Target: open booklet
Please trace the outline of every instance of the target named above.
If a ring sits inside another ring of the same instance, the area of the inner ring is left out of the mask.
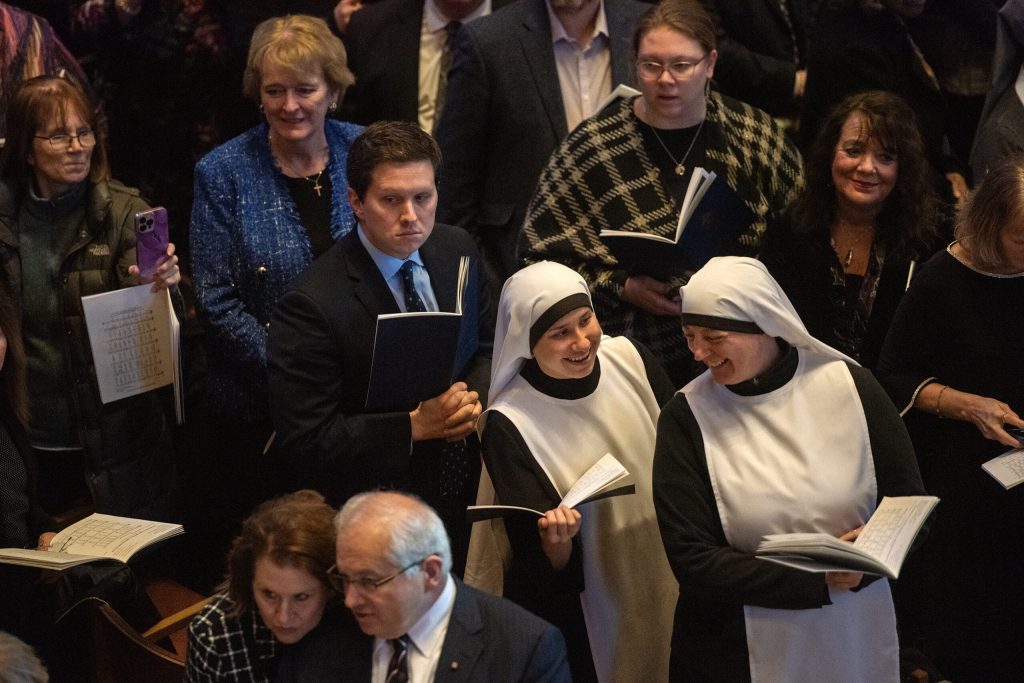
[[[627,477],[629,473],[621,463],[611,454],[605,454],[579,478],[559,503],[573,509],[580,505],[605,498],[635,493],[635,485],[631,484],[615,488],[608,488]],[[524,507],[504,505],[467,506],[467,520],[471,523],[501,517],[505,517],[524,513],[543,517],[545,512]]]
[[[367,395],[365,406],[369,412],[411,411],[422,401],[439,395],[450,387],[454,373],[461,326],[464,294],[469,279],[470,257],[462,256],[459,263],[455,312],[413,312],[378,315]]]
[[[682,202],[674,236],[666,237],[643,232],[602,229],[599,235],[625,270],[631,274],[644,274],[663,279],[701,268],[711,257],[729,253],[729,249],[748,228],[755,218],[754,214],[724,180],[719,179],[716,173],[697,166],[693,171]]]
[[[854,542],[850,543],[826,534],[815,533],[774,534],[765,536],[756,551],[758,558],[809,572],[854,571],[897,578],[903,562],[917,534],[939,499],[933,496],[904,496],[900,497],[885,497]]]
[[[1009,451],[982,464],[984,470],[1003,486],[1007,490],[1024,482],[1024,448],[1020,448]]]
[[[62,570],[75,566],[101,560],[115,560],[126,562],[140,550],[164,540],[184,533],[181,525],[94,513],[88,517],[66,528],[55,536],[51,542],[50,549],[45,551],[13,548],[0,549],[0,564],[12,564],[54,570]]]
[[[98,381],[101,401],[105,404],[169,385],[173,385],[177,422],[183,422],[183,406],[180,349],[180,324],[171,304],[169,293],[166,289],[153,293],[149,283],[81,298]]]

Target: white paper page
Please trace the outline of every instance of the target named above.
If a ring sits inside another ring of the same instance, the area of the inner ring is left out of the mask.
[[[700,202],[710,186],[717,176],[715,172],[706,170],[700,167],[695,168],[685,194],[677,224],[675,241],[677,242],[693,214],[694,209]]]
[[[619,83],[613,90],[604,100],[602,100],[594,110],[594,113],[600,112],[613,101],[620,98],[640,96],[642,93],[638,90],[625,84]]]
[[[172,354],[172,333],[167,318],[174,315],[167,290],[151,293],[151,283],[84,297],[82,301],[102,402],[108,403],[174,383],[176,363]]]
[[[27,549],[8,548],[0,551],[0,555],[5,559],[10,560],[10,564],[40,568],[61,569],[85,563],[94,559],[92,556]]]
[[[983,469],[1008,490],[1024,481],[1024,449],[1014,449],[982,464]]]
[[[608,485],[625,477],[629,474],[623,465],[611,454],[606,454],[589,469],[572,487],[562,500],[560,504],[572,508],[592,494]]]
[[[125,562],[137,551],[156,540],[182,533],[179,525],[99,514],[95,513],[89,517],[67,528],[55,536],[51,542],[51,551],[94,556],[109,557]]]
[[[896,574],[902,561],[922,524],[939,500],[932,496],[902,496],[900,497],[885,497],[854,543],[855,547],[869,554]]]

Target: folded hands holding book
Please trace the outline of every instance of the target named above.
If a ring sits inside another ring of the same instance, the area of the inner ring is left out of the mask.
[[[470,390],[464,382],[456,382],[440,395],[422,402],[410,413],[412,441],[417,441],[443,438],[449,441],[457,441],[466,437],[475,430],[477,422],[482,410],[478,393]]]

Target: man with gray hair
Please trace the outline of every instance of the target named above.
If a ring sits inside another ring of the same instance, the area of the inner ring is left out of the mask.
[[[376,491],[359,494],[349,499],[336,517],[336,565],[328,573],[358,623],[360,633],[344,626],[319,630],[284,655],[278,670],[278,681],[321,681],[326,680],[408,682],[440,681],[570,682],[564,639],[558,629],[507,600],[480,592],[450,575],[451,554],[445,529],[438,515],[418,498],[404,493]]]

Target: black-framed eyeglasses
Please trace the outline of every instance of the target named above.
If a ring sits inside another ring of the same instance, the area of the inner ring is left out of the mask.
[[[73,135],[64,133],[48,136],[44,136],[34,135],[35,138],[47,140],[52,148],[58,151],[63,151],[70,149],[73,140],[77,139],[81,147],[87,149],[96,145],[96,139],[94,131],[86,129],[79,131]]]
[[[641,78],[647,80],[658,80],[667,69],[672,78],[677,81],[689,79],[694,73],[696,67],[709,56],[705,55],[695,62],[682,61],[665,64],[655,61],[637,61],[637,67],[638,73]]]
[[[351,579],[339,573],[336,563],[327,570],[327,577],[333,588],[341,593],[345,593],[347,589],[354,586],[365,594],[375,593],[378,589],[409,570],[422,564],[429,556],[406,565],[389,576],[379,579],[364,578],[356,579]]]

